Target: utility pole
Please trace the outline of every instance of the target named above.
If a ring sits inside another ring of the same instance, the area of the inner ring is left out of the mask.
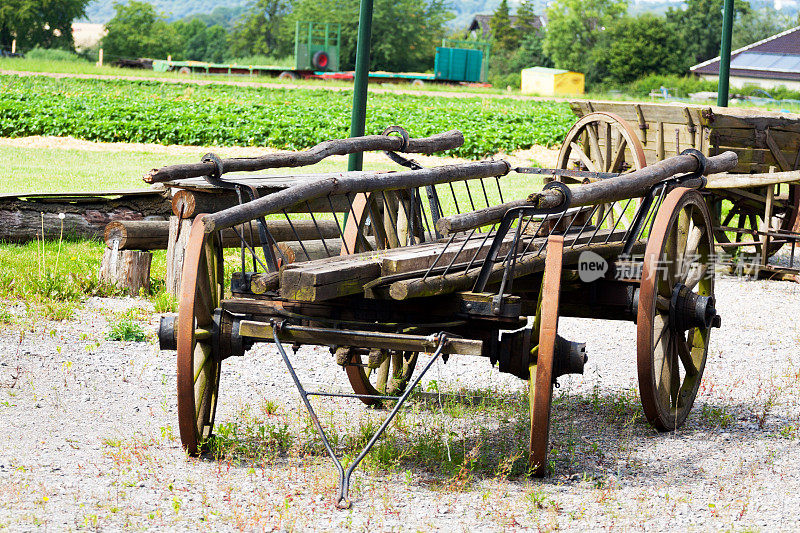
[[[351,119],[350,137],[358,137],[365,135],[366,112],[369,66],[372,15],[373,17],[373,0],[361,0],[360,6],[355,71],[353,105]],[[362,170],[363,162],[363,152],[349,154],[348,170]]]
[[[717,105],[723,107],[728,107],[729,85],[729,77],[731,49],[731,41],[733,17],[733,0],[724,0],[723,17],[720,56]]]

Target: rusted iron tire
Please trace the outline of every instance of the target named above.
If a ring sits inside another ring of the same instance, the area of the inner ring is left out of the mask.
[[[593,112],[582,117],[568,132],[560,150],[556,168],[587,170],[593,172],[627,173],[644,168],[647,164],[643,147],[634,128],[618,115],[606,112]],[[602,227],[609,229],[615,226],[616,218],[622,218],[621,227],[625,230],[629,225],[631,212],[639,204],[638,199],[630,203],[628,213],[623,213],[623,208],[627,203],[619,203],[614,206],[613,212],[604,217],[607,205],[598,210],[594,218],[596,224],[603,221]],[[557,179],[566,183],[577,183],[582,180],[562,176]]]
[[[206,236],[202,220],[203,215],[198,215],[193,222],[183,266],[177,326],[177,362],[178,412],[181,441],[189,455],[197,455],[203,451],[203,444],[211,437],[216,407],[220,373],[219,349],[212,343],[213,312],[219,306],[223,291],[224,273],[216,233]]]
[[[685,420],[697,395],[706,360],[710,329],[693,328],[683,333],[674,332],[669,325],[669,305],[676,283],[684,283],[694,292],[703,296],[714,296],[714,284],[712,254],[714,249],[713,228],[709,211],[699,192],[678,187],[667,195],[656,216],[645,251],[637,314],[637,363],[640,394],[645,415],[649,423],[661,432],[678,428]]]
[[[546,477],[548,466],[547,458],[549,445],[549,435],[553,382],[553,363],[558,324],[558,313],[564,240],[562,236],[551,236],[548,240],[545,268],[543,276],[538,319],[539,325],[539,341],[536,365],[531,365],[529,395],[530,422],[529,459],[532,475],[539,477]]]
[[[345,369],[352,388],[356,394],[378,396],[376,395],[397,396],[402,394],[410,381],[417,362],[418,356],[417,352],[393,352],[388,355],[379,368],[372,370],[363,365],[361,355],[355,354],[351,357],[350,364],[346,365]],[[367,406],[381,407],[381,400],[373,398],[359,398]]]

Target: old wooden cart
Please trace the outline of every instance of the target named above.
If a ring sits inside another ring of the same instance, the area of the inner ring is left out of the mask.
[[[558,376],[584,371],[584,345],[557,336],[559,314],[637,322],[637,362],[642,404],[648,421],[659,430],[672,430],[684,422],[696,396],[706,360],[710,329],[720,323],[714,306],[713,233],[709,209],[696,189],[705,183],[704,175],[734,168],[737,156],[730,152],[706,159],[699,151],[673,157],[631,174],[571,187],[554,181],[543,190],[513,201],[507,180],[524,178],[501,159],[424,169],[396,152],[426,153],[453,148],[464,141],[456,130],[425,139],[411,139],[403,129],[392,126],[385,135],[326,142],[307,152],[222,161],[209,155],[201,163],[163,168],[148,175],[151,182],[204,177],[241,195],[243,204],[195,218],[188,242],[177,318],[164,317],[159,337],[163,349],[177,349],[179,422],[182,444],[191,455],[199,454],[212,435],[222,362],[241,355],[256,342],[274,342],[340,474],[339,506],[346,506],[350,475],[435,360],[458,354],[486,357],[501,370],[530,381],[530,462],[536,475],[546,474],[552,387]],[[304,390],[282,343],[330,346],[331,362],[344,368],[356,397],[368,405],[394,404],[384,424],[346,471],[338,460],[308,400],[313,394]],[[410,170],[394,172],[351,172],[308,179],[260,198],[255,182],[250,187],[220,178],[224,172],[310,164],[327,155],[381,149]],[[242,262],[234,273],[225,272],[222,253],[228,231],[237,234]],[[611,216],[617,204],[628,205],[639,205],[629,225]]]
[[[800,115],[765,111],[684,104],[665,104],[583,100],[570,102],[572,109],[580,118],[567,135],[559,154],[558,167],[605,173],[630,172],[679,153],[688,147],[696,149],[709,156],[732,150],[738,157],[738,163],[726,179],[709,182],[704,193],[714,215],[716,244],[730,254],[739,249],[762,256],[764,260],[786,244],[796,242],[800,221]]]

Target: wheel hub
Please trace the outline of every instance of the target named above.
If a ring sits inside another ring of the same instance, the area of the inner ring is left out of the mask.
[[[675,332],[683,332],[695,327],[703,329],[714,327],[720,327],[721,319],[715,309],[715,300],[713,296],[703,296],[693,292],[688,286],[679,283],[674,286],[669,308],[669,325]]]

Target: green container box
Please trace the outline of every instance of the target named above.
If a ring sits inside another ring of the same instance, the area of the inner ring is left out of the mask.
[[[483,52],[479,50],[457,48],[437,47],[435,58],[435,79],[453,81],[480,82],[482,72]]]

